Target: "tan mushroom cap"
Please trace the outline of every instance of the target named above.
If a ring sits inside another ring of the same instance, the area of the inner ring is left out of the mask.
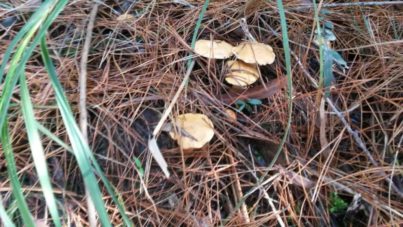
[[[232,111],[234,110],[229,109],[225,109],[225,113],[227,118],[228,118],[230,122],[235,122],[237,121],[237,117],[236,112]]]
[[[202,114],[190,113],[186,113],[188,114],[183,114],[176,117],[175,122],[176,127],[178,127],[178,130],[173,130],[169,133],[172,139],[176,140],[181,148],[185,150],[190,149],[197,149],[202,147],[206,144],[213,138],[214,134],[214,127],[211,121],[206,115]]]
[[[236,61],[229,61],[226,63],[228,68],[229,68],[229,72],[226,74],[225,79],[226,82],[232,85],[241,87],[245,87],[257,81],[259,77],[259,73],[256,67],[258,66],[252,64],[248,64],[238,60],[234,60]]]
[[[198,40],[197,42],[196,40],[194,51],[198,54],[204,57],[212,59],[226,59],[232,56],[233,54],[232,50],[233,46],[228,43],[224,41],[214,40],[213,41],[209,40]]]
[[[232,49],[233,52],[237,58],[247,63],[251,64],[255,64],[264,65],[271,64],[274,62],[275,58],[275,54],[271,46],[262,43],[252,42],[244,42],[237,46]]]

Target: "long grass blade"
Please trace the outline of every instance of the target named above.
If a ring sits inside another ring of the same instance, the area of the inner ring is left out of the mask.
[[[33,27],[29,31],[19,44],[17,50],[12,59],[10,63],[10,67],[7,74],[6,79],[4,83],[4,88],[0,100],[0,128],[2,128],[4,123],[6,119],[7,112],[10,105],[11,96],[15,86],[16,86],[18,79],[18,75],[22,74],[26,63],[32,54],[34,50],[39,43],[41,39],[45,34],[47,30],[52,23],[64,8],[68,1],[66,0],[61,0],[57,2],[51,1],[53,5],[48,7],[41,15],[41,19],[37,21]],[[28,45],[31,38],[33,40],[28,47]]]
[[[55,135],[52,132],[37,121],[36,122],[36,126],[41,133],[45,135],[66,150],[72,153],[73,154],[72,148]]]
[[[30,227],[36,226],[34,224],[33,218],[30,212],[23,193],[21,185],[18,178],[16,164],[15,166],[15,161],[8,130],[8,125],[7,120],[3,125],[1,136],[1,141],[4,154],[7,164],[7,170],[12,188],[12,192],[17,202],[18,208],[25,226]]]
[[[4,206],[3,205],[3,200],[0,194],[0,218],[4,226],[14,227],[15,226],[13,222],[7,213]]]
[[[291,58],[289,43],[287,23],[286,20],[285,12],[282,0],[277,0],[277,4],[280,17],[281,28],[282,34],[282,39],[285,59],[287,78],[288,101],[288,117],[287,124],[284,135],[282,139],[274,157],[269,165],[269,169],[274,165],[278,158],[288,137],[289,132],[291,127],[292,115],[293,104],[292,97],[293,88],[292,81]]]
[[[38,21],[42,19],[41,17],[47,13],[52,4],[52,2],[51,1],[47,1],[41,5],[30,18],[16,35],[8,46],[6,51],[4,54],[2,63],[0,67],[0,83],[2,83],[3,78],[6,66],[14,49],[16,46],[27,33],[33,29],[38,22]]]
[[[26,81],[25,75],[21,75],[20,80],[20,89],[22,114],[23,116],[25,125],[32,154],[32,156],[38,176],[48,209],[52,217],[55,226],[62,226],[61,223],[55,197],[53,193],[51,182],[49,175],[45,156],[41,140],[36,123],[33,106],[30,97],[28,87]]]
[[[121,215],[124,221],[127,226],[133,226],[130,220],[125,213],[124,207],[123,206],[118,199],[115,192],[92,154],[88,145],[82,136],[71,110],[66,97],[65,97],[63,89],[57,77],[57,74],[54,66],[50,58],[45,39],[43,39],[41,43],[41,50],[43,59],[56,94],[56,99],[64,121],[66,128],[68,134],[72,144],[72,149],[84,178],[84,181],[86,186],[90,192],[93,201],[103,225],[110,226],[108,218],[99,188],[93,170],[89,168],[93,166],[101,178],[113,200],[117,205]]]

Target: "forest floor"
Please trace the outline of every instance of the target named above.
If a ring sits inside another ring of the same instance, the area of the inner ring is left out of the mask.
[[[88,141],[92,151],[125,207],[128,217],[138,226],[385,226],[403,226],[403,157],[402,153],[403,133],[403,4],[384,1],[367,5],[350,3],[358,1],[326,1],[320,7],[320,21],[315,21],[312,1],[296,0],[284,1],[291,57],[292,97],[291,124],[283,146],[282,140],[287,130],[289,107],[285,53],[278,7],[276,1],[223,0],[210,2],[202,20],[197,39],[223,40],[235,46],[249,38],[241,26],[241,19],[246,18],[247,29],[257,41],[272,46],[276,57],[273,64],[260,66],[260,79],[244,91],[237,90],[224,81],[226,69],[225,60],[208,59],[195,55],[191,47],[192,38],[204,1],[151,1],[108,1],[101,4],[96,12],[87,62],[86,108],[88,112]],[[81,61],[91,10],[94,6],[93,1],[71,1],[53,23],[45,37],[61,83],[78,121]],[[167,122],[184,113],[203,113],[213,121],[215,137],[201,149],[182,150],[167,132],[159,132],[157,140],[171,176],[167,178],[150,154],[147,144],[157,123],[177,92],[187,73],[189,56],[195,61],[188,83],[175,101]],[[64,208],[64,217],[76,226],[88,226],[87,207],[83,179],[74,157],[62,147],[43,136],[44,147],[55,194]],[[37,119],[64,141],[69,142],[60,112],[55,107],[55,97],[38,48],[26,65],[26,75]],[[41,220],[48,215],[34,167],[23,122],[19,116],[9,121],[18,173],[29,194],[27,201],[34,218]],[[335,39],[328,45],[346,61],[348,67],[342,68],[335,64],[331,67],[334,77],[329,94],[319,86],[321,67],[320,50],[315,42],[317,22],[322,26],[327,22],[332,22]],[[37,1],[9,1],[21,5],[17,10],[0,13],[0,59],[13,38],[38,5]],[[123,220],[103,185],[99,183],[113,226],[121,224]],[[4,157],[0,151],[0,191],[4,200],[10,197]],[[236,103],[242,97],[258,98],[262,103],[250,104],[240,112]],[[280,145],[281,151],[279,158],[274,157]],[[19,95],[14,95],[12,101],[18,103]],[[228,115],[229,111],[236,114],[236,119]]]

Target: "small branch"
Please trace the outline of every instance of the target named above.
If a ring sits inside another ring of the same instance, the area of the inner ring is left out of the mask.
[[[87,89],[87,64],[90,46],[92,38],[92,33],[94,25],[95,19],[98,9],[98,3],[95,3],[90,13],[90,16],[87,27],[85,40],[83,48],[82,53],[80,64],[79,89],[80,89],[79,106],[80,115],[79,118],[80,127],[84,140],[88,143],[88,127],[86,103]],[[93,227],[97,226],[97,221],[96,210],[90,195],[86,188],[86,197],[88,209],[88,213],[89,225]]]
[[[233,155],[233,151],[228,157],[230,161],[230,163],[232,167],[234,182],[234,187],[236,194],[237,200],[239,201],[243,196],[242,188],[237,170],[236,171],[236,166],[235,161]],[[244,220],[246,224],[250,224],[250,219],[247,208],[245,204],[246,203],[242,203],[240,211],[240,213],[244,218]]]
[[[396,5],[403,4],[403,1],[374,1],[370,2],[357,2],[337,3],[325,3],[321,5],[321,8],[325,8],[342,7],[354,7],[373,6],[377,6]],[[299,6],[292,8],[287,9],[289,10],[296,11],[304,9],[308,9],[313,8],[313,4],[309,3],[311,4],[303,4]]]
[[[255,42],[257,41],[250,32],[247,25],[246,18],[242,18],[240,21],[240,25],[242,29],[246,36],[250,41]]]
[[[285,225],[280,215],[280,211],[278,211],[275,205],[273,200],[269,195],[265,188],[261,187],[259,187],[261,193],[263,193],[263,195],[266,200],[269,204],[272,209],[274,214],[275,214],[278,224],[282,227],[286,226]],[[252,175],[255,179],[257,184],[259,183],[259,179],[257,176],[255,166],[253,159],[253,155],[250,146],[249,147],[249,151],[250,157],[252,161],[253,165],[253,169],[250,169],[248,166],[248,169]]]

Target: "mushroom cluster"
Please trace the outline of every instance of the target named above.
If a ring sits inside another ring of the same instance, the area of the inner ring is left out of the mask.
[[[225,76],[225,80],[227,83],[237,87],[245,88],[257,81],[260,76],[258,68],[259,65],[263,65],[272,64],[275,59],[275,55],[271,46],[262,43],[254,42],[242,42],[237,46],[233,46],[225,41],[215,40],[198,40],[195,45],[194,51],[199,55],[211,59],[227,59],[235,55],[236,60],[229,60],[226,64],[228,68],[228,71]]]
[[[224,79],[227,83],[237,87],[244,88],[254,83],[259,79],[260,75],[258,67],[262,65],[272,64],[275,59],[275,55],[271,46],[262,43],[254,42],[243,42],[237,46],[233,46],[225,41],[213,40],[198,40],[195,45],[194,51],[199,55],[211,59],[227,59],[235,55],[235,60],[229,60],[226,62],[227,72]],[[172,139],[176,140],[178,144],[183,150],[198,149],[206,145],[214,136],[214,126],[211,120],[205,114],[189,113],[177,116],[171,124],[173,127],[169,130],[169,134]],[[236,121],[236,114],[227,108],[226,112],[230,120]]]

